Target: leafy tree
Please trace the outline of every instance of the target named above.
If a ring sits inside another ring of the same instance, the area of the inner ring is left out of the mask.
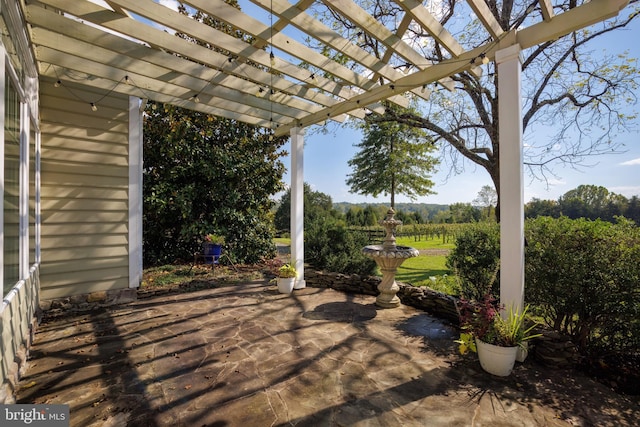
[[[438,224],[453,223],[452,218],[451,211],[449,210],[443,210],[438,212],[433,216],[432,221],[434,223]]]
[[[638,196],[633,196],[628,202],[625,212],[624,216],[629,219],[634,221],[638,225],[640,225],[640,201]]]
[[[330,216],[317,216],[310,224],[305,223],[305,259],[316,268],[329,271],[351,274],[371,275],[375,273],[376,262],[362,254],[362,248],[369,243],[367,234],[363,232],[355,232],[347,229],[343,222]]]
[[[348,225],[357,226],[362,226],[364,221],[363,210],[358,206],[351,206],[345,215],[345,220]]]
[[[636,127],[635,113],[626,113],[625,108],[635,105],[638,85],[636,60],[614,51],[594,52],[591,42],[604,34],[623,29],[633,20],[638,18],[637,0],[631,0],[627,15],[623,12],[617,17],[522,51],[523,131],[528,144],[525,154],[525,164],[532,177],[544,180],[553,175],[552,166],[560,162],[575,167],[582,166],[590,156],[619,151],[621,145],[614,141],[617,132],[628,132]],[[499,196],[500,188],[497,76],[495,65],[489,62],[480,76],[467,71],[450,76],[455,85],[455,90],[432,90],[428,102],[420,102],[418,111],[388,110],[384,116],[370,118],[369,122],[386,123],[390,120],[425,130],[435,143],[440,145],[443,157],[449,159],[453,173],[463,171],[467,161],[486,169]],[[541,13],[536,1],[526,0],[488,1],[487,9],[506,33],[538,19]],[[478,20],[464,21],[471,13],[466,2],[448,1],[438,3],[440,9],[434,12],[442,23],[466,25],[460,40],[467,48],[483,45],[486,33]],[[382,0],[365,1],[361,0],[359,4],[394,34],[404,12],[401,7]],[[450,53],[434,44],[426,32],[411,27],[402,35],[412,46],[425,46],[422,53],[427,62],[437,63],[450,57]],[[366,36],[359,41],[360,47],[381,58],[387,49],[376,40]],[[322,17],[328,21],[337,20],[346,35],[362,31],[336,13],[327,12]],[[554,12],[561,13],[581,5],[586,0],[553,2]],[[412,67],[403,59],[398,59],[397,67]],[[538,136],[550,131],[552,135],[547,138]],[[499,220],[499,199],[496,211]]]
[[[390,195],[390,206],[395,208],[395,194],[404,194],[413,200],[420,196],[433,194],[432,188],[434,184],[431,180],[430,175],[438,161],[428,154],[435,149],[433,145],[426,137],[424,131],[396,122],[372,122],[370,114],[361,124],[365,138],[355,146],[361,150],[347,163],[353,168],[353,172],[349,174],[346,182],[350,187],[351,192],[375,197],[380,194]],[[388,106],[387,111],[394,110],[393,106]]]
[[[492,208],[497,204],[498,196],[494,188],[488,185],[484,185],[478,193],[477,197],[474,200],[475,205],[479,207],[486,208],[487,210],[486,217],[488,221],[491,218]]]
[[[371,259],[364,256],[361,250],[368,242],[366,233],[359,233],[348,230],[343,215],[337,210],[333,208],[331,197],[324,193],[312,190],[308,184],[304,182],[304,227],[305,239],[304,252],[305,260],[316,268],[334,272],[364,274],[372,274],[375,270],[375,262]],[[275,214],[275,222],[278,229],[289,229],[291,192],[287,190],[281,198]]]
[[[339,218],[343,217],[338,211],[334,209],[331,197],[325,193],[312,190],[308,183],[303,183],[304,224],[306,229],[308,223],[312,222],[317,217],[329,216]],[[275,214],[274,221],[276,229],[280,231],[284,230],[289,231],[290,227],[291,191],[289,188],[282,196],[278,204]]]
[[[237,262],[255,262],[261,258],[276,255],[273,243],[272,196],[282,189],[284,166],[278,159],[284,153],[279,150],[286,138],[272,138],[269,131],[242,123],[197,112],[159,104],[150,104],[146,110],[144,126],[144,205],[143,220],[144,260],[146,264],[172,262],[178,259],[190,259],[199,248],[203,235],[213,233],[224,235],[229,250],[228,254]],[[252,38],[215,17],[196,10],[192,18],[251,44]],[[219,52],[227,53],[184,33],[176,33],[176,36]],[[188,16],[192,10],[180,3],[179,12]],[[239,9],[237,0],[224,0],[228,4]]]
[[[580,185],[575,189],[567,192],[559,198],[558,202],[560,210],[564,216],[574,219],[580,218],[597,219],[598,218],[609,221],[613,221],[615,217],[621,215],[624,211],[627,204],[627,199],[623,196],[610,192],[605,187],[589,185]]]
[[[250,125],[162,104],[150,104],[146,111],[144,124],[143,221],[144,261],[147,266],[179,260],[191,260],[194,252],[198,251],[204,235],[208,233],[225,235],[230,255],[238,262],[255,262],[261,258],[274,255],[271,196],[281,190],[284,167],[279,158],[283,153],[279,150],[286,138],[271,139],[267,131]]]
[[[413,224],[414,223],[414,219],[413,215],[412,215],[400,210],[396,210],[398,211],[395,211],[395,218],[398,220],[402,221],[402,224],[405,225]]]
[[[456,203],[449,206],[450,213],[449,220],[446,222],[453,223],[467,223],[476,222],[480,220],[482,216],[481,211],[468,203]]]
[[[411,213],[411,215],[413,218],[413,222],[417,224],[421,224],[425,222],[424,219],[419,211],[415,211]]]
[[[530,202],[525,205],[525,218],[534,218],[540,216],[547,216],[556,218],[560,216],[560,210],[559,205],[557,201],[547,200],[541,200],[534,197]]]

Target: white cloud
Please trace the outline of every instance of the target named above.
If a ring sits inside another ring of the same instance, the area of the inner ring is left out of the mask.
[[[640,158],[638,158],[630,160],[620,163],[620,165],[625,166],[633,166],[640,165]]]

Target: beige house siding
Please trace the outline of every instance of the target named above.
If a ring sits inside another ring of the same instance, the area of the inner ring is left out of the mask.
[[[129,219],[128,118],[128,97],[112,94],[104,98],[105,93],[81,86],[71,86],[67,83],[62,87],[54,87],[53,82],[42,80],[40,110],[42,142],[42,177],[41,181],[42,201],[42,257],[40,278],[42,299],[46,300],[87,293],[129,288],[129,259],[128,224]],[[95,112],[91,110],[90,102],[95,102],[98,108]]]

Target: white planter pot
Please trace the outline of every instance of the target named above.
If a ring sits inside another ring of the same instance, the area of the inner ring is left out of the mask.
[[[296,278],[277,278],[277,283],[278,289],[280,293],[288,294],[292,293],[294,286]]]
[[[480,340],[476,339],[476,344],[478,356],[481,366],[488,373],[498,376],[508,376],[512,371],[515,364],[518,347],[502,347],[486,343]]]

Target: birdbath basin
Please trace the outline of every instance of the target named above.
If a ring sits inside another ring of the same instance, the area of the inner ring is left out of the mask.
[[[364,255],[373,259],[380,268],[383,276],[378,288],[380,292],[376,300],[376,305],[383,308],[394,308],[400,306],[400,300],[396,295],[399,288],[396,282],[395,277],[398,268],[406,259],[420,255],[417,249],[406,246],[400,246],[396,245],[395,232],[396,227],[402,224],[402,221],[394,219],[395,211],[390,207],[385,218],[379,222],[386,229],[386,236],[382,245],[369,245],[364,247],[362,251]]]

